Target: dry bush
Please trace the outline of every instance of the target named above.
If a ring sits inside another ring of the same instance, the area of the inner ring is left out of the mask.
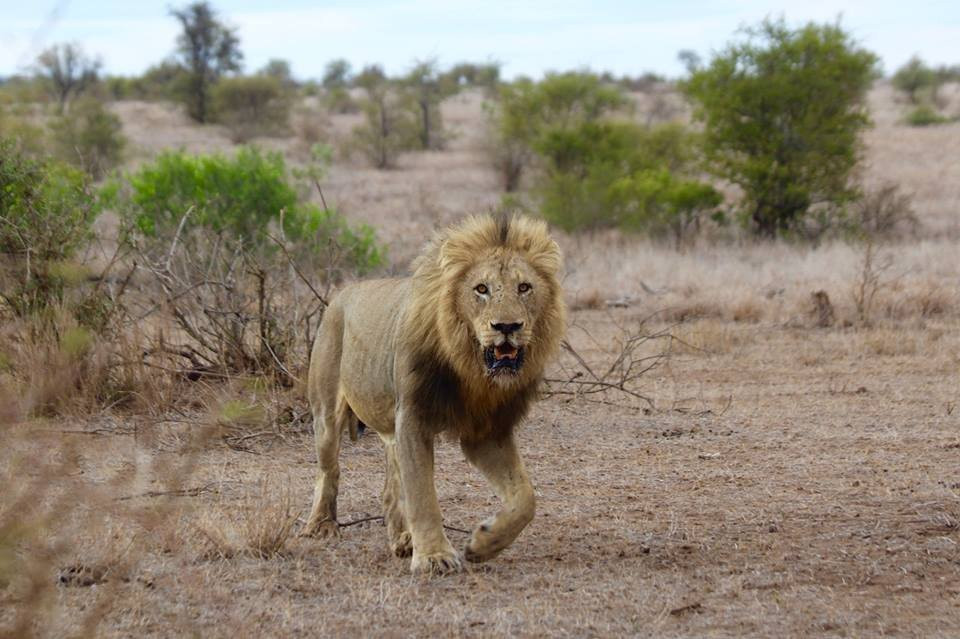
[[[695,320],[724,317],[724,309],[717,303],[711,300],[703,299],[693,299],[695,300],[681,302],[664,309],[661,313],[661,317],[664,321],[680,323]]]
[[[107,613],[117,608],[126,588],[125,605],[129,605],[129,587],[152,588],[149,566],[157,532],[168,527],[176,514],[172,501],[155,498],[178,494],[194,472],[196,456],[192,454],[152,458],[137,469],[121,462],[124,448],[115,432],[88,430],[59,431],[34,425],[0,425],[0,481],[4,487],[0,508],[0,636],[95,636]],[[92,588],[79,612],[71,606],[71,588]],[[139,484],[158,484],[159,490],[140,493]],[[80,446],[91,437],[99,437],[98,446]],[[195,437],[205,437],[203,429],[195,429]]]
[[[863,247],[860,261],[852,289],[852,297],[855,307],[858,321],[862,324],[869,324],[873,315],[876,298],[881,289],[889,285],[888,274],[893,265],[893,256],[889,254],[881,254],[872,239],[868,239]]]
[[[217,234],[198,230],[181,236],[177,234],[168,245],[142,245],[137,249],[140,267],[150,279],[149,285],[157,289],[159,301],[143,310],[144,317],[161,310],[172,323],[172,330],[162,324],[145,349],[145,358],[150,365],[177,373],[194,380],[204,376],[225,379],[238,374],[264,375],[288,387],[299,380],[298,368],[302,366],[325,307],[325,293],[317,292],[282,243],[276,249],[252,248],[239,241],[230,241]],[[337,247],[331,246],[324,259],[331,272],[339,262]]]
[[[84,281],[65,287],[63,299],[30,316],[4,319],[0,349],[0,375],[16,393],[16,412],[24,416],[87,415],[113,409],[142,410],[158,401],[166,380],[159,379],[142,361],[142,335],[138,326],[130,325],[123,302],[126,285],[121,282],[107,283],[104,276],[94,285]]]
[[[904,331],[890,328],[881,328],[865,331],[862,336],[862,342],[866,351],[872,355],[883,356],[897,356],[916,355],[919,349],[919,345],[915,339]]]
[[[304,105],[298,105],[293,111],[291,118],[293,130],[297,138],[302,142],[304,147],[309,150],[315,145],[330,138],[330,121],[328,115],[318,110],[312,109]]]
[[[222,502],[218,507],[204,511],[193,524],[199,545],[201,558],[227,559],[238,556],[266,559],[284,555],[286,544],[302,511],[294,511],[292,492],[288,484],[282,488],[268,482],[262,482],[255,493],[246,495],[239,504],[228,507]]]
[[[703,354],[714,355],[730,353],[742,342],[743,336],[725,322],[716,319],[708,318],[678,326],[674,330],[674,347],[677,352],[688,354]]]
[[[575,311],[582,310],[596,310],[603,309],[606,305],[606,301],[600,291],[596,289],[591,289],[577,294],[570,303],[570,308]]]
[[[731,319],[736,322],[748,322],[755,323],[760,321],[764,315],[764,308],[762,303],[753,295],[742,295],[734,300],[731,304],[730,313]]]
[[[919,221],[913,208],[911,196],[901,192],[897,183],[885,182],[876,188],[866,190],[853,208],[854,217],[853,222],[858,230],[869,237],[878,238],[904,238],[916,236],[919,226]]]

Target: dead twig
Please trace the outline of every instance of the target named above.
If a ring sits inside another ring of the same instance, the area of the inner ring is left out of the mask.
[[[202,486],[162,491],[148,491],[139,494],[123,496],[115,498],[116,501],[125,501],[140,498],[152,498],[168,496],[173,497],[195,497],[208,492],[218,492],[212,488],[223,482],[211,482]]]
[[[338,523],[338,528],[344,528],[372,521],[383,521],[383,516],[368,516],[342,523]],[[451,531],[469,535],[470,531],[444,524],[443,528]]]

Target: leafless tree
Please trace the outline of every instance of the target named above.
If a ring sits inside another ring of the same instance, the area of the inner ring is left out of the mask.
[[[102,64],[100,60],[88,57],[77,43],[66,43],[52,46],[38,56],[35,67],[36,74],[45,80],[58,103],[58,112],[63,113],[70,100],[86,90],[98,80],[99,70]]]

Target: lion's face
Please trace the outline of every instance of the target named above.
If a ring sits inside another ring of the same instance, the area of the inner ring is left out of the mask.
[[[475,342],[477,364],[488,378],[501,385],[509,385],[519,377],[530,348],[534,348],[538,321],[552,294],[548,284],[522,256],[512,251],[500,249],[478,259],[460,281],[457,292],[458,304],[462,319],[469,326]]]

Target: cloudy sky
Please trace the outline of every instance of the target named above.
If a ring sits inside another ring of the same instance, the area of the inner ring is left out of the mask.
[[[391,73],[405,71],[414,59],[437,58],[442,66],[461,61],[501,61],[506,78],[521,74],[539,76],[543,71],[584,67],[634,75],[648,70],[672,76],[682,73],[675,53],[690,48],[705,57],[728,41],[739,27],[755,23],[767,16],[784,17],[792,25],[808,21],[831,22],[838,18],[861,44],[879,54],[888,73],[916,53],[932,64],[960,64],[960,0],[804,0],[679,0],[669,1],[583,0],[486,0],[480,3],[455,0],[393,1],[215,0],[211,3],[240,36],[247,70],[255,70],[272,58],[287,59],[298,78],[319,77],[329,59],[344,57],[356,67],[379,62]],[[44,47],[63,41],[78,41],[88,53],[101,57],[107,74],[137,74],[172,53],[178,28],[168,9],[187,2],[159,0],[0,0],[0,76],[23,71]]]

